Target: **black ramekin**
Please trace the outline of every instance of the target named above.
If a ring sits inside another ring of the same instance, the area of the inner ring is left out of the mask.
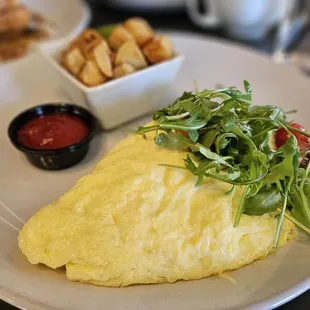
[[[98,128],[98,123],[95,117],[87,110],[79,106],[72,104],[60,103],[62,104],[45,104],[31,108],[23,112],[13,119],[8,128],[8,134],[12,143],[19,151],[23,152],[28,160],[36,167],[47,170],[58,170],[70,167],[78,163],[84,158],[88,151],[90,142]],[[62,113],[76,116],[82,119],[89,128],[89,132],[88,136],[79,142],[63,148],[46,150],[30,148],[23,145],[18,141],[18,136],[17,134],[22,125],[35,117],[50,114]]]

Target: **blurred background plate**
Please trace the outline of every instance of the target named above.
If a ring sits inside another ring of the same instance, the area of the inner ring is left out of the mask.
[[[28,0],[24,3],[34,11],[38,12],[45,18],[55,24],[55,33],[52,39],[56,39],[70,36],[73,37],[80,33],[89,23],[91,19],[91,12],[88,5],[84,1],[80,0]]]
[[[174,284],[150,285],[137,285],[122,289],[98,287],[67,281],[64,269],[54,270],[29,264],[17,247],[17,232],[0,222],[0,240],[0,298],[17,306],[28,309],[64,309],[68,310],[101,309],[126,309],[130,310],[147,309],[176,309],[180,310],[197,309],[267,309],[275,307],[299,295],[310,287],[310,253],[309,238],[302,235],[297,239],[268,257],[236,271],[227,273],[238,283],[235,285],[220,277],[213,277],[195,281],[181,281]],[[37,210],[70,189],[80,177],[92,171],[98,160],[120,140],[138,125],[146,123],[150,116],[131,123],[116,130],[103,133],[96,137],[86,158],[78,165],[67,170],[54,172],[42,171],[31,166],[11,144],[7,136],[7,127],[12,118],[27,107],[49,101],[68,100],[65,96],[59,81],[53,75],[40,55],[33,53],[19,62],[5,66],[0,71],[0,91],[2,98],[0,105],[0,143],[1,147],[0,176],[0,199],[25,221]],[[310,129],[309,113],[310,80],[294,67],[286,64],[276,64],[268,56],[248,48],[203,36],[182,33],[176,34],[170,33],[178,49],[187,58],[169,94],[161,104],[166,104],[185,90],[193,90],[195,80],[199,88],[213,88],[218,82],[227,86],[241,86],[245,78],[253,85],[254,104],[271,104],[278,105],[286,110],[299,109],[293,119]],[[0,215],[5,216],[2,209]]]

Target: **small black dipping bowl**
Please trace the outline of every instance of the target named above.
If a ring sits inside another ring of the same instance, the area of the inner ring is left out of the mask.
[[[24,153],[27,159],[36,167],[47,170],[58,170],[70,167],[78,163],[84,158],[88,151],[90,142],[98,128],[98,123],[95,117],[87,110],[79,106],[72,104],[46,104],[44,105],[36,106],[23,112],[13,119],[8,128],[8,135],[13,145],[19,150]],[[82,119],[89,128],[89,132],[88,136],[79,142],[63,148],[53,149],[49,150],[43,149],[36,149],[27,147],[20,143],[18,139],[18,132],[23,125],[35,117],[50,114],[58,114],[62,113],[76,116]]]

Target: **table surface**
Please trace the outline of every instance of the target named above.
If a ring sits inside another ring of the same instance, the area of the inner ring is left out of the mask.
[[[116,23],[129,17],[136,15],[146,18],[151,23],[154,28],[160,29],[190,32],[206,35],[223,39],[233,42],[237,42],[235,40],[226,35],[225,31],[221,29],[205,30],[195,27],[190,21],[186,13],[182,10],[167,13],[161,12],[152,13],[124,11],[112,9],[100,4],[98,0],[88,0],[89,3],[92,9],[93,17],[91,26],[95,27],[104,24]],[[288,303],[276,309],[279,310],[288,310],[292,309],[301,310],[308,310],[310,302],[310,290]],[[248,45],[266,53],[272,53],[273,49],[274,35],[274,30],[271,30],[267,37],[260,41],[252,42],[237,41],[240,44]],[[289,47],[290,50],[306,52],[310,52],[310,36],[306,28],[291,44]],[[0,300],[0,310],[16,310],[16,308]]]

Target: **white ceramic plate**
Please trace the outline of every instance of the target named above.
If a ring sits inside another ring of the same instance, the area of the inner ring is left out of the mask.
[[[64,38],[70,36],[74,37],[78,34],[89,24],[91,16],[91,12],[89,8],[86,3],[82,0],[25,0],[24,3],[34,11],[39,13],[49,21],[55,24],[55,33],[53,33],[52,39]]]
[[[98,287],[66,281],[64,270],[55,271],[41,266],[31,266],[17,248],[17,231],[0,222],[0,298],[19,306],[29,309],[115,309],[127,309],[131,310],[144,309],[243,309],[265,309],[278,306],[310,288],[310,243],[307,236],[301,236],[267,258],[227,274],[235,279],[235,285],[220,277],[213,277],[201,280],[169,284],[132,286],[123,289]],[[10,120],[19,112],[29,106],[49,101],[65,99],[57,80],[53,79],[42,58],[33,54],[18,62],[0,68],[0,90],[1,94],[0,111],[0,199],[26,221],[37,209],[53,200],[66,191],[83,175],[91,171],[96,163],[126,132],[125,128],[98,136],[92,145],[91,152],[83,162],[72,169],[56,172],[45,172],[32,167],[19,152],[15,150],[8,140],[6,132]],[[175,41],[179,49],[187,58],[175,83],[174,92],[179,94],[184,90],[193,89],[193,81],[196,80],[200,88],[207,87],[212,88],[217,83],[241,86],[243,79],[247,79],[252,83],[254,91],[254,103],[259,104],[275,104],[287,109],[297,108],[299,112],[294,118],[310,129],[309,113],[310,81],[292,67],[274,64],[268,57],[237,46],[232,46],[222,42],[184,35],[175,35]],[[22,226],[0,208],[0,213],[17,226]],[[142,124],[146,119],[138,121]]]

